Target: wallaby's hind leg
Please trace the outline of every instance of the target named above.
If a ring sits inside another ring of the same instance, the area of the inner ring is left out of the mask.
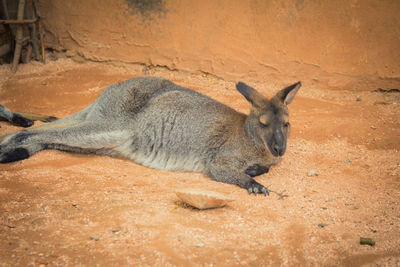
[[[0,163],[5,163],[17,161],[25,159],[38,152],[45,149],[53,149],[81,153],[87,153],[106,154],[114,157],[115,152],[111,151],[110,147],[120,139],[116,130],[117,128],[112,126],[114,122],[110,119],[101,118],[89,119],[88,115],[93,109],[94,105],[90,105],[82,110],[66,118],[58,120],[25,130],[5,135],[0,137]]]
[[[0,163],[5,163],[17,161],[25,159],[38,152],[45,149],[55,149],[65,151],[81,153],[90,153],[107,155],[112,156],[116,156],[119,154],[112,149],[121,143],[122,130],[116,130],[117,128],[112,126],[112,124],[108,125],[101,124],[89,121],[79,122],[65,120],[63,125],[60,123],[54,123],[18,132],[4,137],[0,144]]]

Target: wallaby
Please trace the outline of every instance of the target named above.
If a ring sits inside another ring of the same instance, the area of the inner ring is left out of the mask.
[[[270,166],[279,162],[280,158],[285,152],[290,125],[288,121],[288,106],[301,86],[299,82],[283,89],[269,100],[254,89],[242,82],[236,84],[237,90],[251,103],[251,110],[249,115],[242,114],[229,107],[195,91],[177,85],[166,79],[149,77],[132,79],[106,87],[94,103],[69,117],[0,137],[0,164],[22,160],[41,150],[50,149],[82,153],[90,153],[130,159],[139,164],[159,170],[201,172],[217,181],[237,185],[248,190],[250,194],[270,194],[268,189],[252,178],[269,171]]]

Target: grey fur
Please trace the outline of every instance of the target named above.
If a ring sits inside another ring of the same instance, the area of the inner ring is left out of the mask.
[[[1,105],[0,106],[0,117],[5,119],[6,120],[11,122],[12,118],[14,113],[5,107]]]
[[[1,105],[0,106],[0,119],[2,119],[10,122],[16,125],[24,127],[29,127],[33,125],[33,121],[17,113],[11,111],[5,107]]]
[[[256,182],[252,177],[267,172],[270,166],[277,163],[285,151],[287,137],[289,133],[287,102],[291,102],[301,84],[297,83],[280,91],[269,101],[254,89],[242,83],[237,84],[238,89],[252,105],[250,115],[245,115],[204,95],[177,85],[165,79],[147,77],[133,79],[107,87],[95,102],[81,111],[66,118],[0,137],[0,163],[20,160],[17,155],[21,154],[21,160],[43,149],[54,149],[82,153],[91,153],[126,158],[142,165],[161,170],[202,172],[216,181],[238,185],[252,193],[269,193],[267,188]]]

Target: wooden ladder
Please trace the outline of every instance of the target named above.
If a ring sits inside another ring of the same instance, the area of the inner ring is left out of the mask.
[[[36,60],[40,60],[45,64],[45,56],[43,35],[43,31],[40,19],[40,13],[39,13],[37,0],[27,0],[31,2],[30,3],[25,0],[19,0],[17,14],[17,19],[10,19],[6,0],[2,0],[2,6],[5,20],[0,20],[0,24],[7,24],[16,25],[16,31],[14,27],[10,27],[15,38],[15,47],[13,60],[11,70],[15,73],[18,67],[21,55],[21,50],[24,44],[29,42],[33,45],[28,47],[28,52],[29,58],[31,54],[32,48]],[[24,30],[23,25],[28,25],[30,36],[24,36]],[[37,31],[39,31],[40,46],[41,52],[41,56],[39,50],[39,43],[37,37]]]

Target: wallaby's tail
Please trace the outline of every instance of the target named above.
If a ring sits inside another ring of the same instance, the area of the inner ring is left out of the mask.
[[[33,121],[51,122],[57,120],[58,120],[58,118],[53,116],[44,115],[31,113],[19,112],[14,112],[24,117]]]

